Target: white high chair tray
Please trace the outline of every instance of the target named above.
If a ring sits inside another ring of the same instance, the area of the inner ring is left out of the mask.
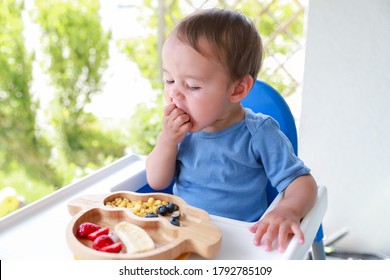
[[[131,154],[120,159],[90,175],[59,190],[0,219],[0,259],[22,259],[49,260],[73,259],[74,257],[66,242],[66,229],[69,222],[72,218],[68,211],[68,203],[73,199],[82,195],[99,194],[121,191],[135,191],[146,184],[145,167],[145,158],[139,155]],[[311,241],[306,241],[306,244],[301,245],[293,238],[285,252],[281,254],[275,250],[267,252],[261,247],[253,246],[253,234],[247,229],[251,224],[211,215],[210,222],[219,228],[222,234],[221,246],[214,259],[299,259],[303,259],[308,249],[311,245]],[[326,209],[326,199],[320,199],[326,197],[326,188],[320,188],[318,195],[320,202],[308,213],[319,217],[317,225],[303,221],[301,227],[305,233],[310,227],[318,228]],[[306,240],[312,240],[316,233],[316,229],[306,232]],[[202,259],[198,254],[191,254],[189,259]]]

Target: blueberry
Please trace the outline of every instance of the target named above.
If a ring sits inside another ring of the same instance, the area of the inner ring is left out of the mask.
[[[158,215],[154,213],[149,213],[144,216],[146,218],[153,218],[158,217]]]
[[[180,221],[176,218],[171,218],[170,221],[171,224],[175,226],[180,226]]]
[[[176,218],[179,219],[181,215],[181,212],[178,210],[174,211],[173,211],[171,215],[172,218]]]
[[[168,210],[169,213],[173,213],[172,212],[177,210],[178,208],[178,206],[176,204],[172,203],[168,203],[166,206]]]
[[[164,205],[160,205],[157,210],[158,214],[165,216],[168,212],[168,208]]]

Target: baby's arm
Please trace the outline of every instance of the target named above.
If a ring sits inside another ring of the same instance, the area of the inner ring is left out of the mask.
[[[255,232],[254,241],[255,245],[260,245],[263,239],[265,250],[270,251],[272,248],[272,243],[274,239],[278,238],[278,249],[281,253],[285,251],[288,240],[288,236],[291,234],[297,235],[300,244],[304,242],[304,236],[300,228],[300,221],[314,205],[317,193],[317,185],[313,177],[309,174],[296,178],[287,188],[283,197],[275,209],[266,214],[259,222],[250,227],[250,231]]]
[[[190,130],[192,126],[189,115],[174,105],[176,104],[170,103],[164,109],[164,113],[162,131],[158,137],[156,145],[152,151],[148,156],[146,162],[146,174],[148,183],[153,189],[160,190],[166,188],[172,181],[174,176],[176,164],[176,158],[178,150],[178,144],[183,140],[186,133]]]

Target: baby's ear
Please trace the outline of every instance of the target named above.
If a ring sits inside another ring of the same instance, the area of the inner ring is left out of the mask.
[[[231,95],[230,96],[230,101],[234,103],[238,103],[247,96],[253,85],[254,81],[252,76],[248,74],[249,75],[247,75],[239,81],[235,83],[234,89]]]

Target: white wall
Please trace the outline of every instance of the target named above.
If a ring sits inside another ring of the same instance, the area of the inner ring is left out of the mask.
[[[390,0],[310,0],[309,5],[307,43],[300,129],[299,155],[312,169],[312,174],[316,177],[317,183],[328,186],[329,198],[328,210],[323,223],[325,234],[329,236],[344,227],[349,228],[349,234],[336,244],[342,248],[367,252],[377,252],[390,255]]]

